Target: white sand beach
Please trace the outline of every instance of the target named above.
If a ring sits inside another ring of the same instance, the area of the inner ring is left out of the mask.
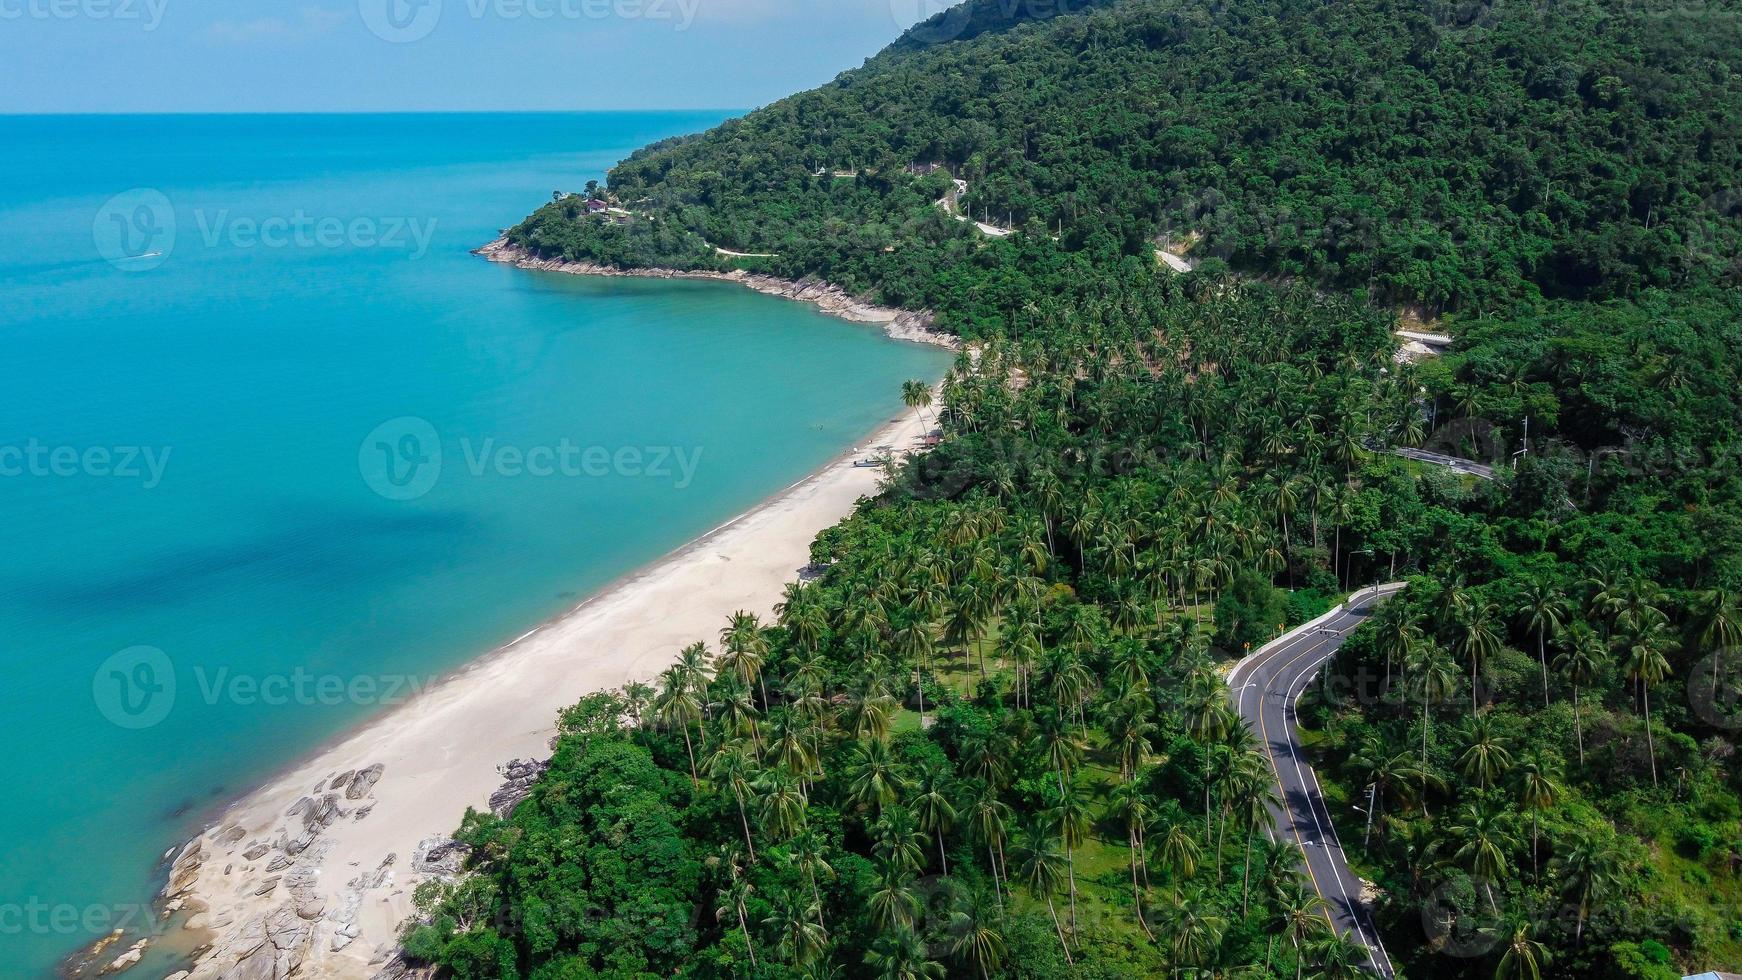
[[[413,888],[428,875],[414,867],[420,843],[452,834],[467,806],[483,809],[504,780],[497,767],[513,759],[545,759],[558,711],[587,693],[655,677],[688,642],[715,639],[728,614],[742,608],[768,617],[785,584],[799,576],[815,534],[849,515],[860,497],[874,494],[883,469],[852,465],[863,453],[847,453],[809,477],[679,551],[613,585],[575,609],[472,665],[300,764],[232,806],[178,857],[165,893],[170,908],[178,908],[211,942],[191,976],[282,977],[299,965],[303,977],[363,978],[377,973],[412,905]],[[928,417],[906,410],[862,444],[908,451],[922,440]]]

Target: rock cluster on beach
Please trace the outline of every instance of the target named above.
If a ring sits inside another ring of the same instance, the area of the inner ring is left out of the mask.
[[[504,784],[492,794],[489,800],[489,807],[496,816],[507,818],[513,810],[531,791],[532,786],[547,767],[547,763],[526,759],[516,759],[497,767],[497,771],[505,778]]]
[[[335,903],[321,887],[321,865],[329,846],[320,837],[330,827],[345,819],[363,819],[373,807],[372,794],[386,767],[378,763],[325,777],[287,809],[276,829],[255,836],[236,824],[221,824],[189,842],[175,855],[162,896],[163,913],[187,912],[186,928],[212,933],[213,943],[195,951],[196,963],[190,980],[281,980],[299,972],[319,942],[334,952],[344,949],[361,933],[356,919],[364,891],[391,885],[394,855],[388,855],[378,868],[352,879]],[[235,920],[228,912],[213,919],[205,903],[192,896],[197,887],[213,893],[213,878],[242,898],[246,908],[251,898],[271,903],[268,907]],[[382,962],[390,951],[378,951]]]

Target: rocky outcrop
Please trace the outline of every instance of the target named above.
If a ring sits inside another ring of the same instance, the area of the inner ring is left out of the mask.
[[[194,884],[205,858],[203,838],[196,837],[185,845],[173,861],[162,896],[167,901],[182,895]]]
[[[288,904],[277,909],[246,927],[243,937],[236,945],[239,955],[234,965],[221,975],[221,980],[283,980],[297,971],[305,958],[313,935],[313,926],[300,918]]]
[[[957,338],[933,329],[934,315],[925,311],[909,311],[875,305],[857,298],[838,286],[813,278],[794,280],[743,271],[681,270],[657,268],[623,269],[594,263],[542,258],[509,242],[506,238],[500,238],[473,252],[489,260],[523,268],[585,275],[714,280],[737,283],[767,294],[815,304],[822,312],[857,322],[880,324],[892,338],[961,349]]]
[[[391,957],[385,960],[384,965],[370,980],[427,980],[435,975],[434,967],[413,966],[407,963],[399,952],[394,952]]]
[[[547,767],[547,763],[524,759],[516,759],[497,767],[497,771],[503,776],[505,781],[501,787],[492,794],[489,800],[489,807],[494,814],[504,818],[508,817],[516,806],[530,794],[532,786]]]
[[[386,770],[382,764],[337,773],[317,782],[311,794],[299,797],[287,808],[277,826],[252,839],[242,826],[221,825],[187,843],[173,859],[163,897],[164,913],[184,910],[191,913],[183,925],[213,933],[212,946],[197,953],[191,977],[200,980],[282,980],[304,969],[304,962],[327,948],[341,950],[361,933],[357,920],[364,890],[391,884],[391,855],[376,871],[355,877],[344,892],[321,887],[322,866],[334,845],[321,836],[331,825],[373,808],[373,792]],[[222,859],[224,875],[236,872],[237,882],[223,885],[255,911],[230,910],[215,918],[203,902],[190,898],[206,862]]]
[[[417,873],[451,878],[459,873],[470,854],[470,848],[466,845],[445,837],[435,836],[420,841],[412,857],[412,869]]]
[[[344,795],[347,800],[356,800],[361,799],[369,793],[382,776],[385,768],[383,764],[377,763],[355,773],[349,781],[344,790]]]
[[[130,969],[139,963],[150,942],[149,938],[138,940],[127,950],[99,971],[99,976],[104,976],[119,973]]]

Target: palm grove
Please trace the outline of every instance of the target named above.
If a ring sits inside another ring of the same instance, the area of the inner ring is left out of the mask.
[[[612,175],[610,194],[639,210],[627,225],[594,220],[556,201],[509,235],[539,252],[636,265],[718,263],[702,243],[777,253],[776,272],[822,276],[893,302],[925,307],[978,345],[943,382],[943,446],[894,469],[883,493],[815,542],[816,578],[790,587],[770,622],[740,613],[682,652],[656,683],[586,697],[564,714],[552,766],[510,818],[468,814],[469,873],[425,888],[406,954],[461,976],[1355,976],[1367,956],[1331,930],[1295,851],[1271,835],[1269,767],[1232,711],[1221,673],[1232,658],[1361,584],[1403,578],[1410,586],[1353,636],[1303,713],[1326,793],[1394,958],[1405,975],[1663,977],[1742,960],[1739,805],[1730,705],[1742,622],[1733,266],[1735,217],[1722,202],[1736,175],[1736,17],[1690,23],[1641,7],[1426,12],[1396,4],[1227,3],[1211,9],[1128,0],[1036,22],[981,3],[958,40],[901,42],[859,72],[704,135],[643,150]],[[1379,300],[1440,306],[1457,346],[1419,367],[1393,362],[1395,310]],[[991,242],[933,206],[952,172],[1016,215],[1024,233]],[[1427,442],[1466,454],[1527,452],[1489,484],[1403,461],[1384,450]],[[1178,278],[1156,268],[1151,242],[1189,235],[1227,260]]]

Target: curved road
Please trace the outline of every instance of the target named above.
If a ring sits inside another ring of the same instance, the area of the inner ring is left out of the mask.
[[[1299,698],[1317,674],[1319,668],[1337,652],[1350,630],[1364,621],[1376,605],[1405,587],[1399,583],[1362,590],[1336,609],[1269,644],[1236,665],[1228,680],[1239,715],[1256,735],[1276,777],[1280,806],[1271,806],[1279,835],[1300,847],[1311,883],[1326,904],[1328,916],[1338,932],[1359,940],[1368,950],[1371,970],[1383,978],[1395,975],[1367,908],[1359,901],[1362,883],[1349,869],[1314,772],[1307,766],[1298,739],[1296,711]]]

